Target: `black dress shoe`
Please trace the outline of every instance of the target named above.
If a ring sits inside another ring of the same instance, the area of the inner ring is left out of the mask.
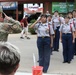
[[[39,61],[40,60],[36,61],[39,62]]]
[[[19,38],[23,39],[25,38],[21,37]]]
[[[52,51],[56,51],[58,52],[60,51],[55,49]]]
[[[67,63],[69,61],[63,61],[63,63]]]
[[[68,64],[72,63],[70,62],[72,61],[68,61]]]
[[[47,71],[43,71],[43,73],[47,73]]]
[[[30,39],[28,36],[27,39]]]
[[[76,56],[76,52],[74,55]]]

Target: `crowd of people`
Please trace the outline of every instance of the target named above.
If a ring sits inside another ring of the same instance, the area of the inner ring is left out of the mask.
[[[57,51],[58,53],[59,49],[59,41],[63,42],[62,43],[63,51],[63,63],[67,63],[70,64],[72,60],[73,58],[74,60],[74,55],[76,55],[76,10],[73,10],[73,12],[69,12],[63,17],[60,13],[60,16],[57,10],[56,12],[55,10],[54,15],[52,15],[48,13],[49,14],[44,14],[40,15],[40,16],[36,21],[36,22],[31,25],[30,28],[35,28],[37,35],[37,45],[39,57],[39,66],[43,66],[43,72],[46,73],[47,73],[48,67],[49,69],[50,59],[50,55],[51,55],[53,51]]]
[[[67,63],[70,64],[72,60],[73,58],[74,60],[74,55],[76,55],[76,10],[73,10],[73,12],[69,12],[63,17],[61,14],[60,16],[57,10],[56,12],[55,10],[54,15],[49,14],[48,12],[45,14],[40,15],[38,19],[30,26],[30,28],[34,28],[37,34],[37,45],[39,57],[39,66],[43,66],[43,72],[46,73],[47,73],[50,63],[50,56],[51,56],[53,51],[57,51],[58,53],[59,49],[59,41],[63,42],[62,43],[63,51],[63,63]],[[25,15],[25,18],[21,20],[21,23],[17,21],[12,18],[8,17],[1,9],[0,12],[0,39],[1,43],[0,44],[0,75],[14,75],[14,74],[18,68],[19,66],[20,59],[20,55],[16,48],[12,45],[7,43],[8,34],[11,33],[20,33],[21,31],[21,37],[19,38],[23,39],[24,38],[24,34],[27,30],[26,28],[28,23],[27,23],[26,19],[27,19]],[[26,34],[26,38],[29,39],[31,39],[27,36],[27,32]],[[20,25],[22,24],[23,26],[23,31]],[[5,18],[2,17],[2,13],[4,14]]]

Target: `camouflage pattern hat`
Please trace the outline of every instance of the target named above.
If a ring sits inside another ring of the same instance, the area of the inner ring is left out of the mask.
[[[0,13],[4,12],[3,11],[2,6],[0,6]]]

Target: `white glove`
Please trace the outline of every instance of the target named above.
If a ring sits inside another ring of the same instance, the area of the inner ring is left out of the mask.
[[[37,20],[38,21],[39,21],[41,17],[39,16]]]

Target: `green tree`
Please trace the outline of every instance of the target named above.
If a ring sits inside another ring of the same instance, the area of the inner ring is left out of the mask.
[[[66,0],[66,4],[67,12],[69,12],[69,4],[67,0]]]
[[[74,9],[76,9],[76,0],[74,0]]]

